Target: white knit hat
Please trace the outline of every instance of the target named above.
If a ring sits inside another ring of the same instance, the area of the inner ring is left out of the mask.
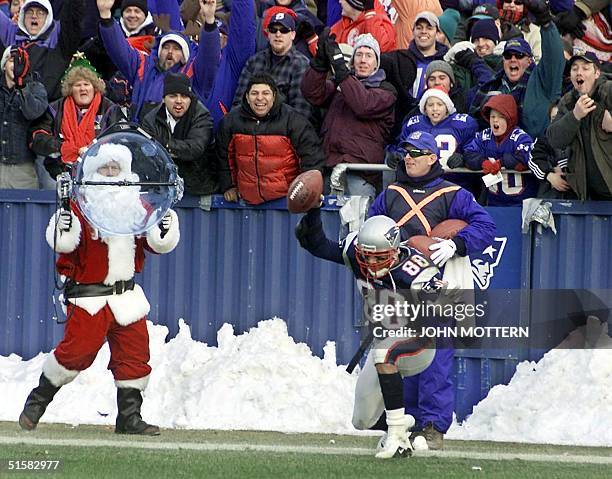
[[[124,175],[131,173],[132,154],[127,146],[119,144],[106,143],[101,145],[96,155],[90,156],[85,156],[83,166],[83,178],[90,178],[92,174],[97,172],[98,169],[112,161],[118,162],[122,173]]]
[[[376,56],[377,62],[376,69],[378,70],[380,67],[380,47],[378,42],[374,36],[369,33],[365,33],[360,35],[356,37],[355,42],[353,46],[353,51],[351,59],[351,65],[353,64],[355,52],[362,47],[367,47],[373,50]]]
[[[445,105],[448,111],[449,116],[450,115],[456,112],[456,109],[453,102],[445,90],[439,87],[434,87],[426,89],[419,103],[419,109],[422,114],[425,114],[425,106],[428,99],[432,97],[440,99]]]
[[[158,52],[158,57],[159,57],[163,46],[166,42],[171,41],[177,43],[180,47],[182,51],[184,59],[183,64],[187,63],[190,57],[190,52],[188,43],[186,39],[181,35],[177,33],[168,33],[162,37],[159,43]]]

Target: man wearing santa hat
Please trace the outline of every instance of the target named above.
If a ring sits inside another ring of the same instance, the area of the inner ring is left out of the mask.
[[[108,368],[112,371],[117,389],[118,412],[115,433],[127,434],[159,435],[159,428],[142,420],[140,413],[142,402],[142,391],[146,388],[151,370],[149,364],[149,341],[145,318],[151,308],[141,287],[134,282],[134,274],[142,271],[146,250],[157,254],[168,253],[176,247],[180,237],[178,216],[170,209],[157,226],[151,227],[143,237],[107,235],[101,234],[85,217],[78,205],[73,201],[71,211],[61,209],[52,217],[46,231],[47,242],[59,255],[56,267],[59,273],[67,278],[64,294],[67,301],[67,321],[63,339],[45,361],[38,386],[31,391],[19,419],[20,426],[27,431],[34,429],[58,390],[91,365],[106,339],[109,343],[111,356]],[[84,186],[83,196],[90,219],[103,218],[113,204],[113,221],[124,221],[128,225],[141,223],[147,212],[139,198],[139,186],[106,185],[102,186]],[[138,181],[138,176],[131,172],[132,154],[125,145],[108,143],[100,146],[97,154],[86,158],[83,164],[83,180],[114,182],[119,180]]]

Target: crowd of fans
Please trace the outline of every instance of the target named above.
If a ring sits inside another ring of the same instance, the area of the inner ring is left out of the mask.
[[[609,0],[242,0],[0,0],[0,41],[2,45],[0,100],[0,188],[52,188],[57,174],[69,170],[88,144],[110,126],[123,119],[135,122],[168,149],[191,195],[223,194],[226,200],[258,204],[285,196],[292,180],[303,170],[320,169],[326,179],[326,193],[332,168],[341,163],[386,164],[393,169],[407,153],[401,146],[414,131],[423,131],[434,135],[446,177],[472,191],[483,205],[515,205],[530,197],[612,201],[612,8]],[[384,186],[382,173],[348,171],[346,193],[373,196]]]

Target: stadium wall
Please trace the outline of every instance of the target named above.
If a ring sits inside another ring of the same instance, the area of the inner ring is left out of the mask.
[[[336,341],[338,363],[347,364],[358,345],[360,333],[356,325],[359,315],[360,301],[351,276],[344,267],[313,258],[301,249],[292,234],[299,217],[288,213],[282,200],[258,208],[225,203],[220,195],[205,205],[194,197],[186,197],[176,206],[181,222],[181,242],[173,254],[148,257],[144,272],[137,280],[144,288],[151,304],[150,321],[168,326],[170,340],[178,331],[178,319],[182,318],[190,325],[193,338],[216,346],[216,332],[225,322],[233,324],[237,333],[245,331],[262,320],[277,316],[287,321],[289,333],[296,341],[305,343],[320,357],[327,340]],[[612,264],[612,205],[564,202],[553,205],[558,234],[531,228],[529,234],[521,234],[521,208],[489,208],[499,227],[492,250],[471,259],[478,288],[501,289],[575,287],[611,288]],[[53,255],[44,238],[45,227],[56,206],[53,191],[0,190],[0,289],[0,355],[16,354],[26,359],[50,350],[61,339],[63,327],[54,320],[53,289],[54,280]],[[519,361],[535,356],[527,347],[506,350],[459,350],[456,355],[455,376],[458,418],[464,418],[494,385],[508,383]],[[498,308],[506,325],[529,325],[532,313],[530,306],[510,296]],[[338,237],[339,219],[333,197],[324,208],[323,219],[328,238]]]

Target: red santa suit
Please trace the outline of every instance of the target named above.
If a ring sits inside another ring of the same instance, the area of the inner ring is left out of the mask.
[[[63,339],[44,364],[42,373],[56,386],[62,386],[73,380],[78,373],[91,365],[105,340],[109,342],[111,357],[108,367],[113,373],[117,387],[144,390],[150,373],[148,335],[145,322],[150,306],[142,288],[135,283],[134,289],[111,295],[69,298],[67,310],[68,318]],[[118,282],[131,280],[143,268],[146,250],[159,254],[172,251],[178,243],[180,235],[178,218],[175,212],[170,210],[172,220],[170,228],[162,239],[160,227],[153,226],[144,237],[124,236],[108,236],[100,238],[96,229],[89,224],[77,206],[73,203],[72,214],[72,224],[69,231],[58,231],[56,224],[57,214],[52,217],[46,231],[46,242],[60,254],[57,263],[58,272],[78,284],[94,284],[111,286]]]

